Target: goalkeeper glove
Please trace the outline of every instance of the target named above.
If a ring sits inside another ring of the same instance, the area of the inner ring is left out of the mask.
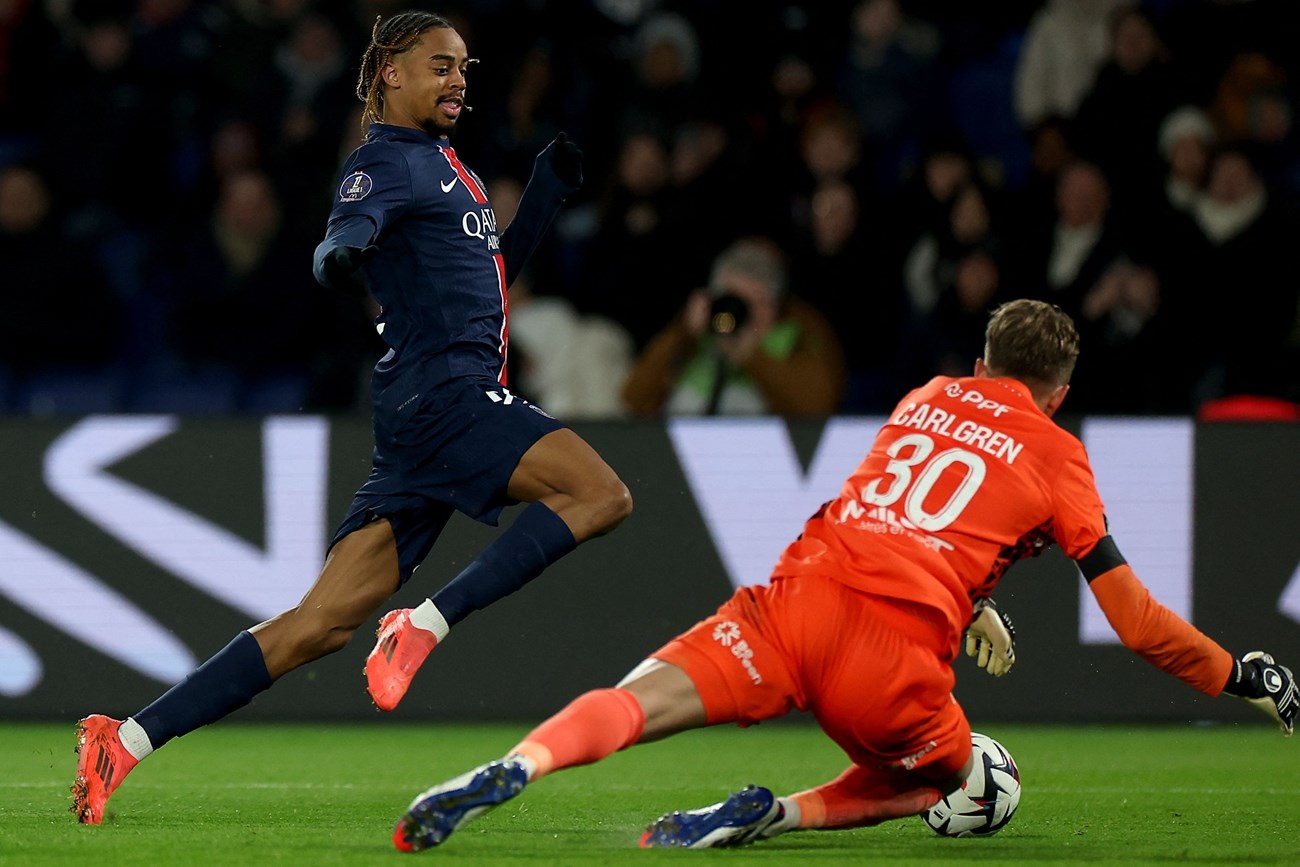
[[[965,650],[968,656],[975,657],[979,666],[995,677],[999,677],[1007,673],[1015,663],[1015,631],[1009,616],[997,607],[991,598],[978,600],[973,607],[974,616],[966,632]]]
[[[331,288],[365,292],[368,288],[362,268],[375,254],[378,248],[373,244],[362,248],[353,246],[341,245],[331,248],[321,261],[321,272],[326,282]]]
[[[1259,650],[1246,654],[1236,663],[1223,692],[1242,698],[1274,719],[1286,737],[1292,735],[1297,716],[1300,711],[1300,694],[1295,677],[1289,668],[1276,664],[1272,656]]]

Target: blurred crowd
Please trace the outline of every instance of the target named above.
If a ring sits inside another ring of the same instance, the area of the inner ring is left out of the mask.
[[[427,6],[451,18],[476,58],[455,148],[488,185],[500,225],[507,225],[537,153],[562,128],[584,149],[586,182],[511,293],[512,386],[555,414],[572,420],[686,413],[880,413],[930,374],[970,372],[990,307],[1013,296],[1051,299],[1076,317],[1084,344],[1068,408],[1096,414],[1191,414],[1242,396],[1285,413],[1300,408],[1300,262],[1294,244],[1300,200],[1300,126],[1296,123],[1300,17],[1295,0],[854,0],[485,0]],[[368,372],[381,351],[368,298],[338,296],[313,281],[310,257],[324,230],[342,159],[363,137],[354,76],[375,18],[411,7],[395,0],[0,0],[0,411],[20,415],[92,412],[368,412]]]

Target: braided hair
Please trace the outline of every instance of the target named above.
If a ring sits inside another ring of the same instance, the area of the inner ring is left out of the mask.
[[[406,11],[387,19],[377,16],[372,32],[370,43],[363,55],[356,87],[356,96],[365,104],[363,123],[382,122],[383,110],[383,89],[381,77],[383,68],[394,57],[411,49],[424,31],[434,28],[452,28],[451,23],[446,19],[433,13],[421,11]]]

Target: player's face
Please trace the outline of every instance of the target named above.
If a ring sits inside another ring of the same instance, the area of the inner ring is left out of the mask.
[[[412,48],[395,57],[385,68],[384,122],[392,124],[422,129],[434,135],[444,136],[452,131],[465,107],[466,71],[471,62],[465,44],[457,32],[450,28],[432,28],[424,32]]]

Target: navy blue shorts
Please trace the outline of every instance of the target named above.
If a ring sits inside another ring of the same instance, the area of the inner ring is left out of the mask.
[[[400,378],[376,397],[374,419],[375,444],[371,475],[358,491],[330,543],[331,547],[347,535],[379,517],[390,521],[398,549],[401,584],[405,583],[427,554],[455,510],[494,527],[503,508],[516,502],[507,495],[508,482],[524,453],[543,436],[567,426],[491,380],[456,380],[426,392],[407,393]]]

